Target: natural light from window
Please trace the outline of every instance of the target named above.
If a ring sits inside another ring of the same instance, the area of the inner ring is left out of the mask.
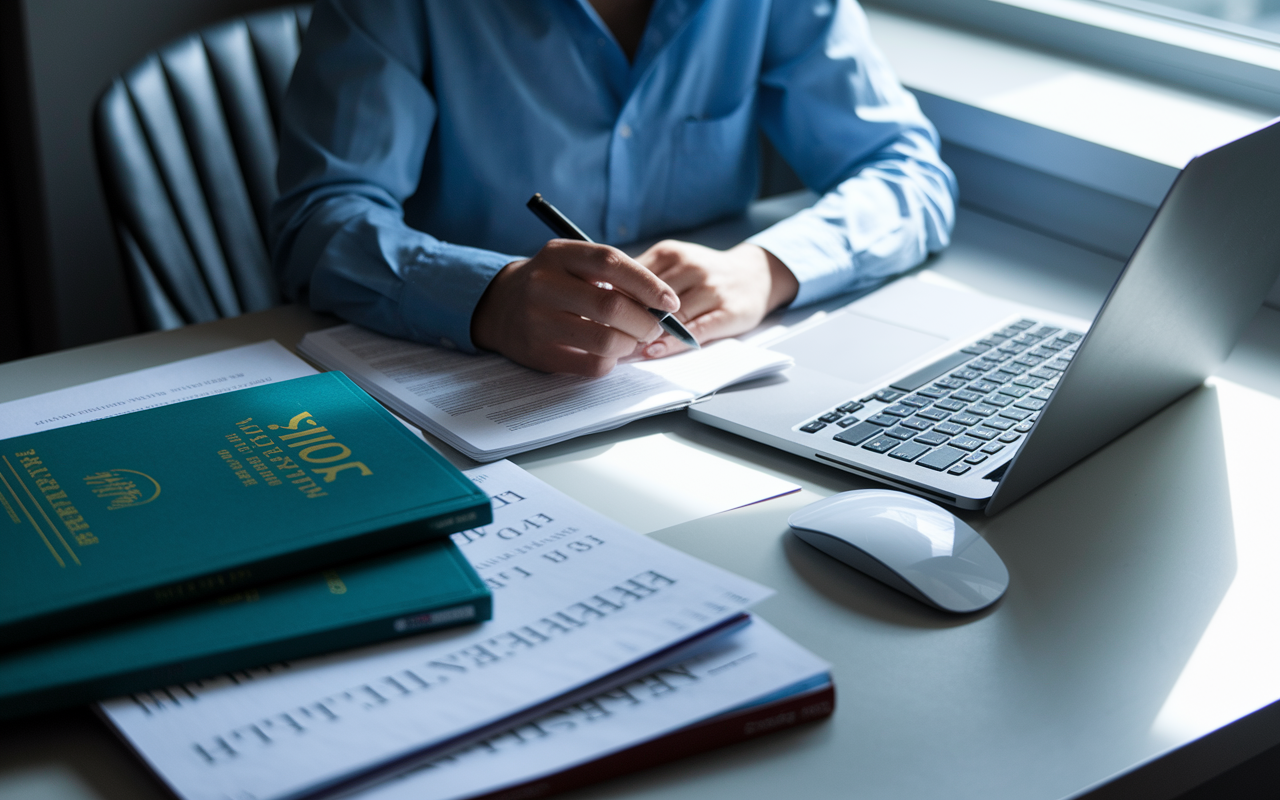
[[[1280,43],[1280,0],[1112,0],[1103,4],[1123,7],[1184,21],[1203,24],[1230,32],[1257,35]]]

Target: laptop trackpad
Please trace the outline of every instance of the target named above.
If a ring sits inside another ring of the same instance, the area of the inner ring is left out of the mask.
[[[860,384],[864,384],[884,376],[946,343],[948,339],[846,311],[832,316],[817,326],[768,347],[792,356],[799,365]]]

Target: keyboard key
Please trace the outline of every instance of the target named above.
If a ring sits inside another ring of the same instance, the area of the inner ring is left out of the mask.
[[[925,419],[939,422],[947,419],[951,415],[947,412],[936,407],[925,409],[918,412],[917,416]]]
[[[1014,338],[1013,342],[1025,346],[1033,345],[1041,338],[1030,332],[1025,332]]]
[[[1028,394],[1031,390],[1025,387],[1015,385],[1005,386],[1000,389],[1000,393],[1015,398],[1020,398]]]
[[[968,435],[987,441],[994,439],[999,435],[999,431],[985,426],[970,428]]]
[[[1016,425],[1013,429],[1018,432],[1024,433],[1030,431],[1033,425],[1032,421],[1028,420]]]
[[[995,454],[1004,449],[1004,445],[997,442],[991,442],[982,448],[982,453]]]
[[[952,416],[949,421],[962,425],[969,426],[982,422],[982,418],[968,413],[960,413]]]
[[[971,470],[971,466],[961,463],[954,466],[947,470],[948,474],[957,475],[962,475]]]
[[[1025,420],[1030,416],[1032,412],[1021,409],[1013,408],[1009,408],[1000,412],[1000,416],[1017,421],[1021,421]]]
[[[984,358],[988,360],[993,360],[997,362],[1003,362],[1012,359],[1016,353],[1010,353],[999,350],[989,351]]]
[[[903,418],[908,417],[916,413],[916,409],[902,404],[896,404],[883,409],[882,414]]]
[[[884,414],[877,414],[866,420],[870,423],[878,426],[887,427],[891,427],[895,425],[899,422],[899,418]]]
[[[953,378],[943,378],[935,381],[935,386],[940,386],[949,389],[958,389],[964,386],[964,381]]]
[[[970,464],[979,464],[986,460],[988,456],[982,453],[973,453],[965,458],[963,462]]]
[[[1032,411],[1037,411],[1044,407],[1047,401],[1031,398],[1025,398],[1015,403],[1015,407]]]
[[[949,436],[956,435],[965,432],[965,427],[949,421],[939,424],[934,427],[934,432]]]
[[[982,372],[971,368],[966,368],[952,373],[951,376],[957,379],[965,381],[974,380],[982,376]]]
[[[986,443],[982,440],[966,435],[952,439],[949,446],[969,452],[974,451],[981,447]]]
[[[1014,328],[1020,331],[1025,330],[1037,324],[1036,320],[1024,319],[1012,324],[1008,327]]]
[[[863,448],[879,453],[883,453],[887,452],[895,447],[899,444],[899,440],[893,438],[885,435],[881,435],[863,444]]]
[[[1067,332],[1058,337],[1058,338],[1069,343],[1074,343],[1083,338],[1082,334],[1075,332]]]
[[[1030,397],[1035,399],[1047,401],[1050,397],[1052,392],[1052,388],[1045,387],[1030,394]]]
[[[826,427],[826,423],[819,420],[815,420],[800,427],[800,431],[808,433],[814,433],[821,430]]]
[[[931,449],[927,446],[913,442],[909,442],[899,446],[889,453],[889,457],[910,462]]]
[[[991,417],[983,422],[983,426],[995,429],[999,431],[1006,431],[1014,425],[1014,421],[998,417]]]
[[[986,380],[990,381],[997,384],[1002,384],[1010,382],[1019,377],[1019,373],[1002,368],[986,375]]]
[[[870,402],[877,399],[874,393],[862,398],[860,402],[863,404]]]
[[[1059,357],[1045,364],[1046,367],[1060,371],[1065,371],[1070,363],[1070,358]]]
[[[974,382],[968,385],[967,389],[985,394],[995,390],[999,388],[999,384],[993,383],[989,381],[983,380]]]
[[[985,338],[977,341],[978,344],[984,345],[988,347],[993,347],[999,344],[1001,342],[999,340],[992,338]]]
[[[913,408],[923,408],[932,404],[933,400],[919,395],[912,395],[902,399],[899,404],[909,406]]]
[[[1028,367],[1035,367],[1042,363],[1043,358],[1032,354],[1024,354],[1013,360],[1013,363]]]
[[[976,342],[975,343],[965,347],[960,350],[961,353],[967,353],[971,355],[980,355],[992,348],[988,345],[984,345]]]
[[[987,417],[1001,410],[997,407],[983,403],[977,403],[969,406],[967,410],[967,414],[975,415],[981,417]]]
[[[920,432],[903,426],[899,426],[894,428],[884,431],[884,435],[897,439],[901,441],[906,441],[912,439]]]
[[[835,422],[843,416],[839,411],[834,411],[823,415],[818,419],[825,423],[830,423]]]
[[[982,395],[967,389],[952,392],[951,397],[966,403],[974,402],[982,399]]]
[[[1045,367],[1041,367],[1028,373],[1030,376],[1046,380],[1058,377],[1058,371],[1052,370]]]
[[[858,422],[860,418],[854,415],[850,415],[840,420],[837,424],[842,428],[846,428]]]
[[[864,403],[860,402],[850,401],[838,407],[836,410],[846,413],[853,413],[862,410],[864,407]]]
[[[1015,431],[1009,431],[998,436],[998,441],[1008,444],[1015,442],[1021,437],[1021,434]]]
[[[953,399],[944,399],[938,401],[935,406],[937,408],[952,412],[962,410],[968,403]]]
[[[943,387],[932,387],[925,389],[921,389],[916,392],[916,394],[927,398],[938,399],[947,396],[950,390]]]
[[[886,403],[894,403],[906,394],[901,391],[896,391],[892,389],[882,389],[874,394],[874,399],[878,399]]]
[[[1029,388],[1030,389],[1036,389],[1044,385],[1044,381],[1039,378],[1025,375],[1012,382],[1016,385]],[[972,384],[969,388],[973,388]]]
[[[986,397],[983,402],[988,405],[996,406],[1002,408],[1014,403],[1015,398],[1002,393],[995,393]]]
[[[1036,335],[1042,338],[1058,332],[1062,329],[1055,327],[1047,326],[1043,326],[1034,332]]]
[[[918,417],[912,417],[902,421],[901,426],[912,429],[918,432],[927,430],[932,427],[933,423]]]
[[[1018,354],[1022,353],[1026,348],[1024,344],[1020,343],[1016,340],[1012,340],[1004,343],[997,348],[998,352],[1007,354],[1011,357]]]
[[[936,449],[917,460],[915,464],[939,471],[946,470],[966,455],[965,451],[956,449],[949,446],[944,446]]]
[[[834,435],[833,440],[852,445],[858,445],[875,435],[881,432],[881,428],[868,422],[863,422]]]
[[[915,441],[931,446],[943,444],[950,438],[937,432],[930,432],[916,437]]]

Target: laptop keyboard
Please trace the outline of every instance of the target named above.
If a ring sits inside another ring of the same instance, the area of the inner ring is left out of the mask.
[[[1084,335],[1024,318],[868,395],[847,401],[800,425],[798,430],[815,435],[825,431],[833,441],[940,472],[961,476],[1009,447],[1016,447],[1031,428]]]

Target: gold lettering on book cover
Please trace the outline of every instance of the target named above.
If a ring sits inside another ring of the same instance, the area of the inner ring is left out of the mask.
[[[369,476],[374,472],[363,461],[350,460],[352,449],[338,440],[337,436],[316,420],[310,412],[305,411],[293,416],[287,424],[270,423],[264,428],[251,417],[235,423],[238,432],[224,436],[231,448],[217,452],[246,487],[263,482],[270,486],[282,485],[286,481],[309,499],[329,496],[323,484],[332,483],[353,470],[356,477]]]
[[[148,474],[135,470],[116,468],[97,472],[86,476],[82,479],[96,497],[108,501],[107,510],[112,511],[145,505],[157,499],[161,493],[160,483]]]

